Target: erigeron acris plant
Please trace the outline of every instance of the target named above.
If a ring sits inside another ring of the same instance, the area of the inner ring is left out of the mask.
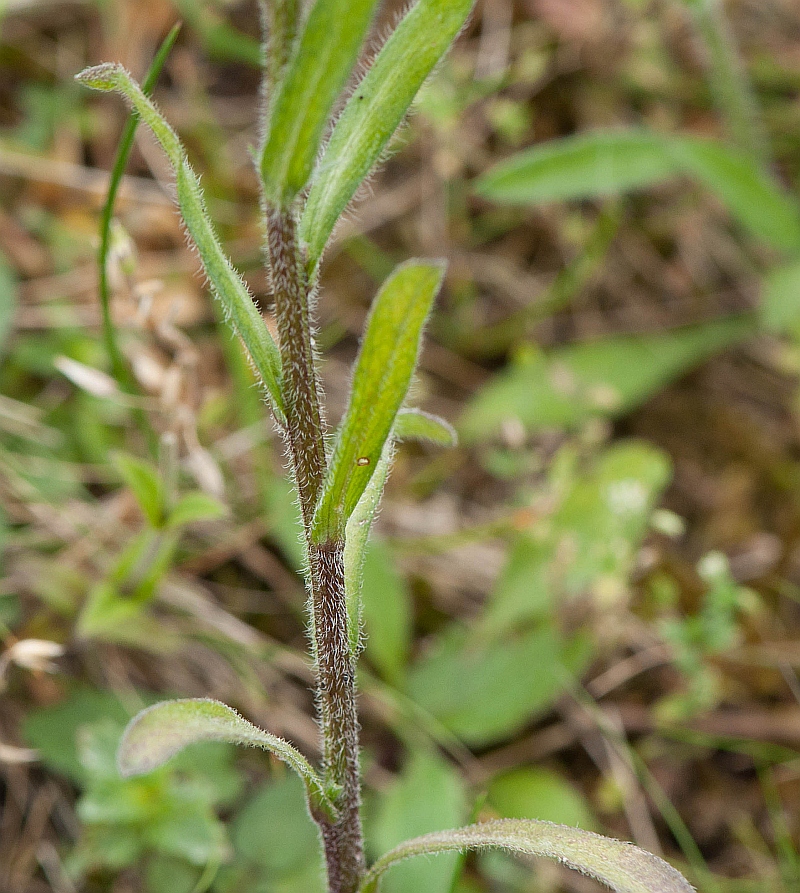
[[[363,846],[355,667],[361,645],[360,572],[369,531],[391,463],[395,441],[408,437],[451,443],[454,434],[446,422],[404,406],[415,369],[422,332],[445,271],[442,261],[411,260],[396,268],[375,297],[353,372],[348,406],[329,449],[314,346],[312,310],[322,255],[335,225],[377,163],[424,81],[451,45],[468,18],[474,0],[419,0],[405,13],[350,94],[323,147],[333,111],[353,71],[379,0],[316,0],[304,17],[298,0],[270,0],[263,9],[266,28],[260,171],[267,258],[275,303],[278,343],[273,340],[248,290],[223,251],[207,213],[202,188],[178,138],[145,93],[120,65],[106,64],[83,71],[78,80],[93,88],[121,93],[157,137],[175,172],[179,210],[213,289],[262,382],[275,424],[284,436],[301,512],[307,557],[311,650],[316,673],[316,704],[322,739],[322,763],[317,769],[289,743],[255,727],[220,702],[196,699],[160,703],[140,713],[129,725],[119,751],[119,767],[124,776],[149,772],[192,741],[220,740],[264,748],[287,763],[304,781],[309,811],[320,829],[330,893],[376,892],[383,873],[398,861],[418,855],[492,847],[554,858],[625,893],[686,893],[692,888],[672,866],[632,845],[552,823],[521,820],[490,821],[409,840],[367,866]]]

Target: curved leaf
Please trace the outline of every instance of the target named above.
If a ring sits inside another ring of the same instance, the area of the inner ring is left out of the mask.
[[[307,244],[309,271],[312,276],[337,221],[380,157],[423,83],[455,39],[470,13],[474,0],[418,0],[397,26],[354,91],[337,122],[317,170],[300,224],[300,238]]]
[[[443,832],[435,832],[408,841],[378,859],[367,873],[359,889],[359,893],[376,893],[381,876],[391,866],[412,856],[495,847],[521,854],[551,858],[598,880],[620,893],[693,893],[693,888],[678,871],[663,860],[632,844],[604,837],[591,832],[541,821],[508,819],[492,821]]]
[[[281,368],[279,352],[245,284],[224,253],[208,216],[199,179],[191,167],[178,137],[154,105],[121,65],[107,63],[82,71],[76,78],[82,83],[97,90],[118,92],[130,102],[141,118],[151,129],[167,155],[176,175],[178,202],[183,220],[198,249],[203,267],[226,314],[245,346],[269,394],[276,415],[283,424],[284,412],[281,385]]]
[[[267,199],[284,207],[306,185],[333,105],[351,72],[378,0],[317,0],[312,9],[272,104],[261,160],[261,168]]]
[[[142,711],[130,721],[124,733],[118,750],[117,759],[120,775],[127,777],[148,773],[159,767],[188,745],[201,741],[217,741],[260,748],[269,751],[289,765],[304,781],[310,804],[330,817],[335,816],[336,810],[326,794],[319,776],[304,756],[285,740],[260,729],[244,719],[232,709],[213,699],[184,699],[158,703]]]
[[[393,431],[394,438],[398,441],[412,440],[421,441],[444,447],[456,447],[458,440],[457,433],[449,423],[436,415],[430,414],[418,409],[401,409],[397,415]]]
[[[339,429],[314,519],[312,538],[318,543],[341,539],[346,524],[372,476],[401,405],[405,399],[417,361],[422,330],[442,280],[444,269],[441,263],[410,261],[399,266],[384,284],[373,303],[354,371],[349,404]]]

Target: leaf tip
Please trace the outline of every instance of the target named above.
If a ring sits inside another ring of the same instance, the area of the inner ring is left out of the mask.
[[[142,759],[142,752],[136,740],[136,729],[143,717],[153,709],[152,706],[141,711],[130,720],[124,731],[117,749],[116,760],[118,770],[121,777],[126,779],[147,773],[157,767],[157,762],[150,765],[151,761]]]
[[[105,91],[111,91],[118,87],[120,76],[124,69],[117,63],[103,63],[85,69],[76,75],[75,78],[78,82],[90,88]]]

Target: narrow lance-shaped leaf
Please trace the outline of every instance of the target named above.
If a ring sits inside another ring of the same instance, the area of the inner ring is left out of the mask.
[[[300,238],[307,244],[309,269],[313,274],[335,225],[363,181],[374,167],[425,80],[448,49],[466,21],[475,0],[418,0],[395,29],[354,91],[337,122],[316,173],[300,224]]]
[[[158,703],[142,711],[130,721],[124,733],[118,750],[117,759],[119,770],[124,778],[148,773],[159,767],[188,745],[202,741],[215,741],[260,748],[271,752],[295,770],[304,782],[311,806],[331,817],[335,817],[335,810],[323,787],[321,780],[306,758],[285,740],[262,730],[245,720],[233,710],[220,702],[209,699],[184,699]]]
[[[198,249],[203,266],[215,293],[245,346],[269,394],[276,415],[283,424],[284,418],[279,352],[246,286],[223,251],[208,216],[199,180],[190,165],[178,137],[160,113],[122,66],[110,63],[87,69],[77,76],[78,81],[98,90],[119,92],[131,103],[142,119],[151,129],[166,153],[176,175],[178,203],[185,224]]]
[[[437,416],[415,409],[401,409],[397,414],[391,435],[386,441],[378,464],[346,525],[344,554],[345,586],[350,644],[354,654],[360,646],[362,603],[361,596],[364,562],[371,529],[391,466],[394,441],[421,440],[440,446],[455,446],[457,442],[457,433],[449,423]]]
[[[621,335],[563,347],[546,354],[536,354],[499,373],[470,399],[459,428],[463,440],[470,442],[493,437],[507,418],[518,419],[528,431],[556,428],[574,430],[591,418],[617,418],[640,405],[660,388],[715,353],[750,336],[756,327],[754,317],[742,315],[680,329],[664,334],[635,336]]]
[[[267,199],[284,207],[306,185],[333,105],[351,72],[377,4],[377,0],[316,0],[272,102],[261,159],[261,168]]]
[[[754,236],[781,250],[796,251],[800,245],[800,210],[775,181],[745,154],[720,142],[691,136],[662,134],[640,129],[601,131],[549,141],[522,151],[499,163],[476,180],[473,189],[482,197],[504,204],[525,205],[564,200],[588,199],[621,194],[650,186],[682,174],[691,177],[714,193],[738,222]]]
[[[478,195],[496,202],[518,205],[615,195],[655,184],[679,173],[679,163],[664,151],[663,137],[644,130],[631,129],[595,132],[551,140],[524,150],[497,164],[475,181],[474,188]]]
[[[346,525],[345,535],[344,564],[345,589],[350,647],[353,654],[357,654],[360,646],[362,604],[361,595],[363,572],[367,546],[371,529],[391,466],[393,450],[392,439],[387,439],[377,466]]]
[[[314,517],[313,538],[318,543],[341,539],[346,523],[372,476],[401,405],[405,399],[416,364],[422,330],[445,271],[441,264],[412,261],[399,266],[383,286],[374,301],[355,368],[348,407],[338,431],[329,467]]]
[[[543,821],[507,819],[491,821],[448,831],[431,833],[405,842],[377,860],[367,873],[359,889],[359,893],[376,893],[382,874],[394,864],[413,856],[495,847],[525,855],[551,858],[598,880],[620,893],[693,893],[693,888],[678,871],[663,860],[632,844],[604,837],[591,832]]]

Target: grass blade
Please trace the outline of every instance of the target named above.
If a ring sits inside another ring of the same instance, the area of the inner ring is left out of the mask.
[[[116,334],[110,312],[110,292],[107,265],[111,239],[111,225],[116,198],[133,144],[136,130],[139,122],[139,115],[133,111],[124,129],[111,173],[106,201],[101,214],[100,231],[100,244],[98,253],[99,273],[99,291],[101,306],[103,336],[111,364],[112,373],[118,382],[131,391],[133,382],[116,340]],[[161,45],[143,81],[142,90],[148,97],[153,89],[181,28],[179,22],[171,30]]]
[[[275,205],[285,207],[306,184],[310,175],[331,110],[353,68],[365,35],[373,16],[377,0],[318,0],[312,8],[292,58],[279,86],[269,114],[268,128],[261,156],[261,172],[267,199]]]
[[[604,837],[592,832],[542,821],[515,819],[505,819],[486,822],[448,831],[436,832],[407,841],[377,860],[367,873],[359,889],[359,893],[376,893],[382,875],[390,866],[413,856],[488,848],[500,848],[516,853],[550,858],[597,879],[619,893],[693,893],[693,888],[678,871],[663,860],[632,844]]]
[[[79,81],[94,89],[119,92],[128,100],[151,129],[166,153],[176,175],[178,203],[185,224],[198,249],[203,266],[214,291],[237,333],[242,340],[269,394],[276,417],[283,424],[284,413],[279,352],[245,284],[224,253],[208,216],[199,179],[192,169],[178,137],[160,113],[121,65],[104,64],[86,70],[76,77]]]
[[[335,225],[361,184],[375,166],[425,80],[448,49],[466,21],[475,0],[418,0],[397,26],[354,91],[336,124],[312,185],[300,225],[300,238],[307,244],[309,271],[313,275]]]
[[[406,396],[416,364],[423,327],[441,283],[444,272],[442,264],[411,261],[399,266],[382,287],[374,301],[355,368],[348,407],[339,429],[314,519],[313,538],[318,543],[341,539],[347,522],[372,476],[400,408]]]
[[[133,718],[126,728],[118,749],[117,760],[120,773],[124,778],[148,773],[159,767],[188,745],[202,741],[215,741],[261,748],[274,754],[296,771],[304,781],[309,799],[313,806],[321,808],[331,817],[335,811],[323,788],[320,778],[305,757],[286,741],[260,729],[244,719],[232,709],[217,701],[209,699],[184,699],[158,703],[142,711]]]

